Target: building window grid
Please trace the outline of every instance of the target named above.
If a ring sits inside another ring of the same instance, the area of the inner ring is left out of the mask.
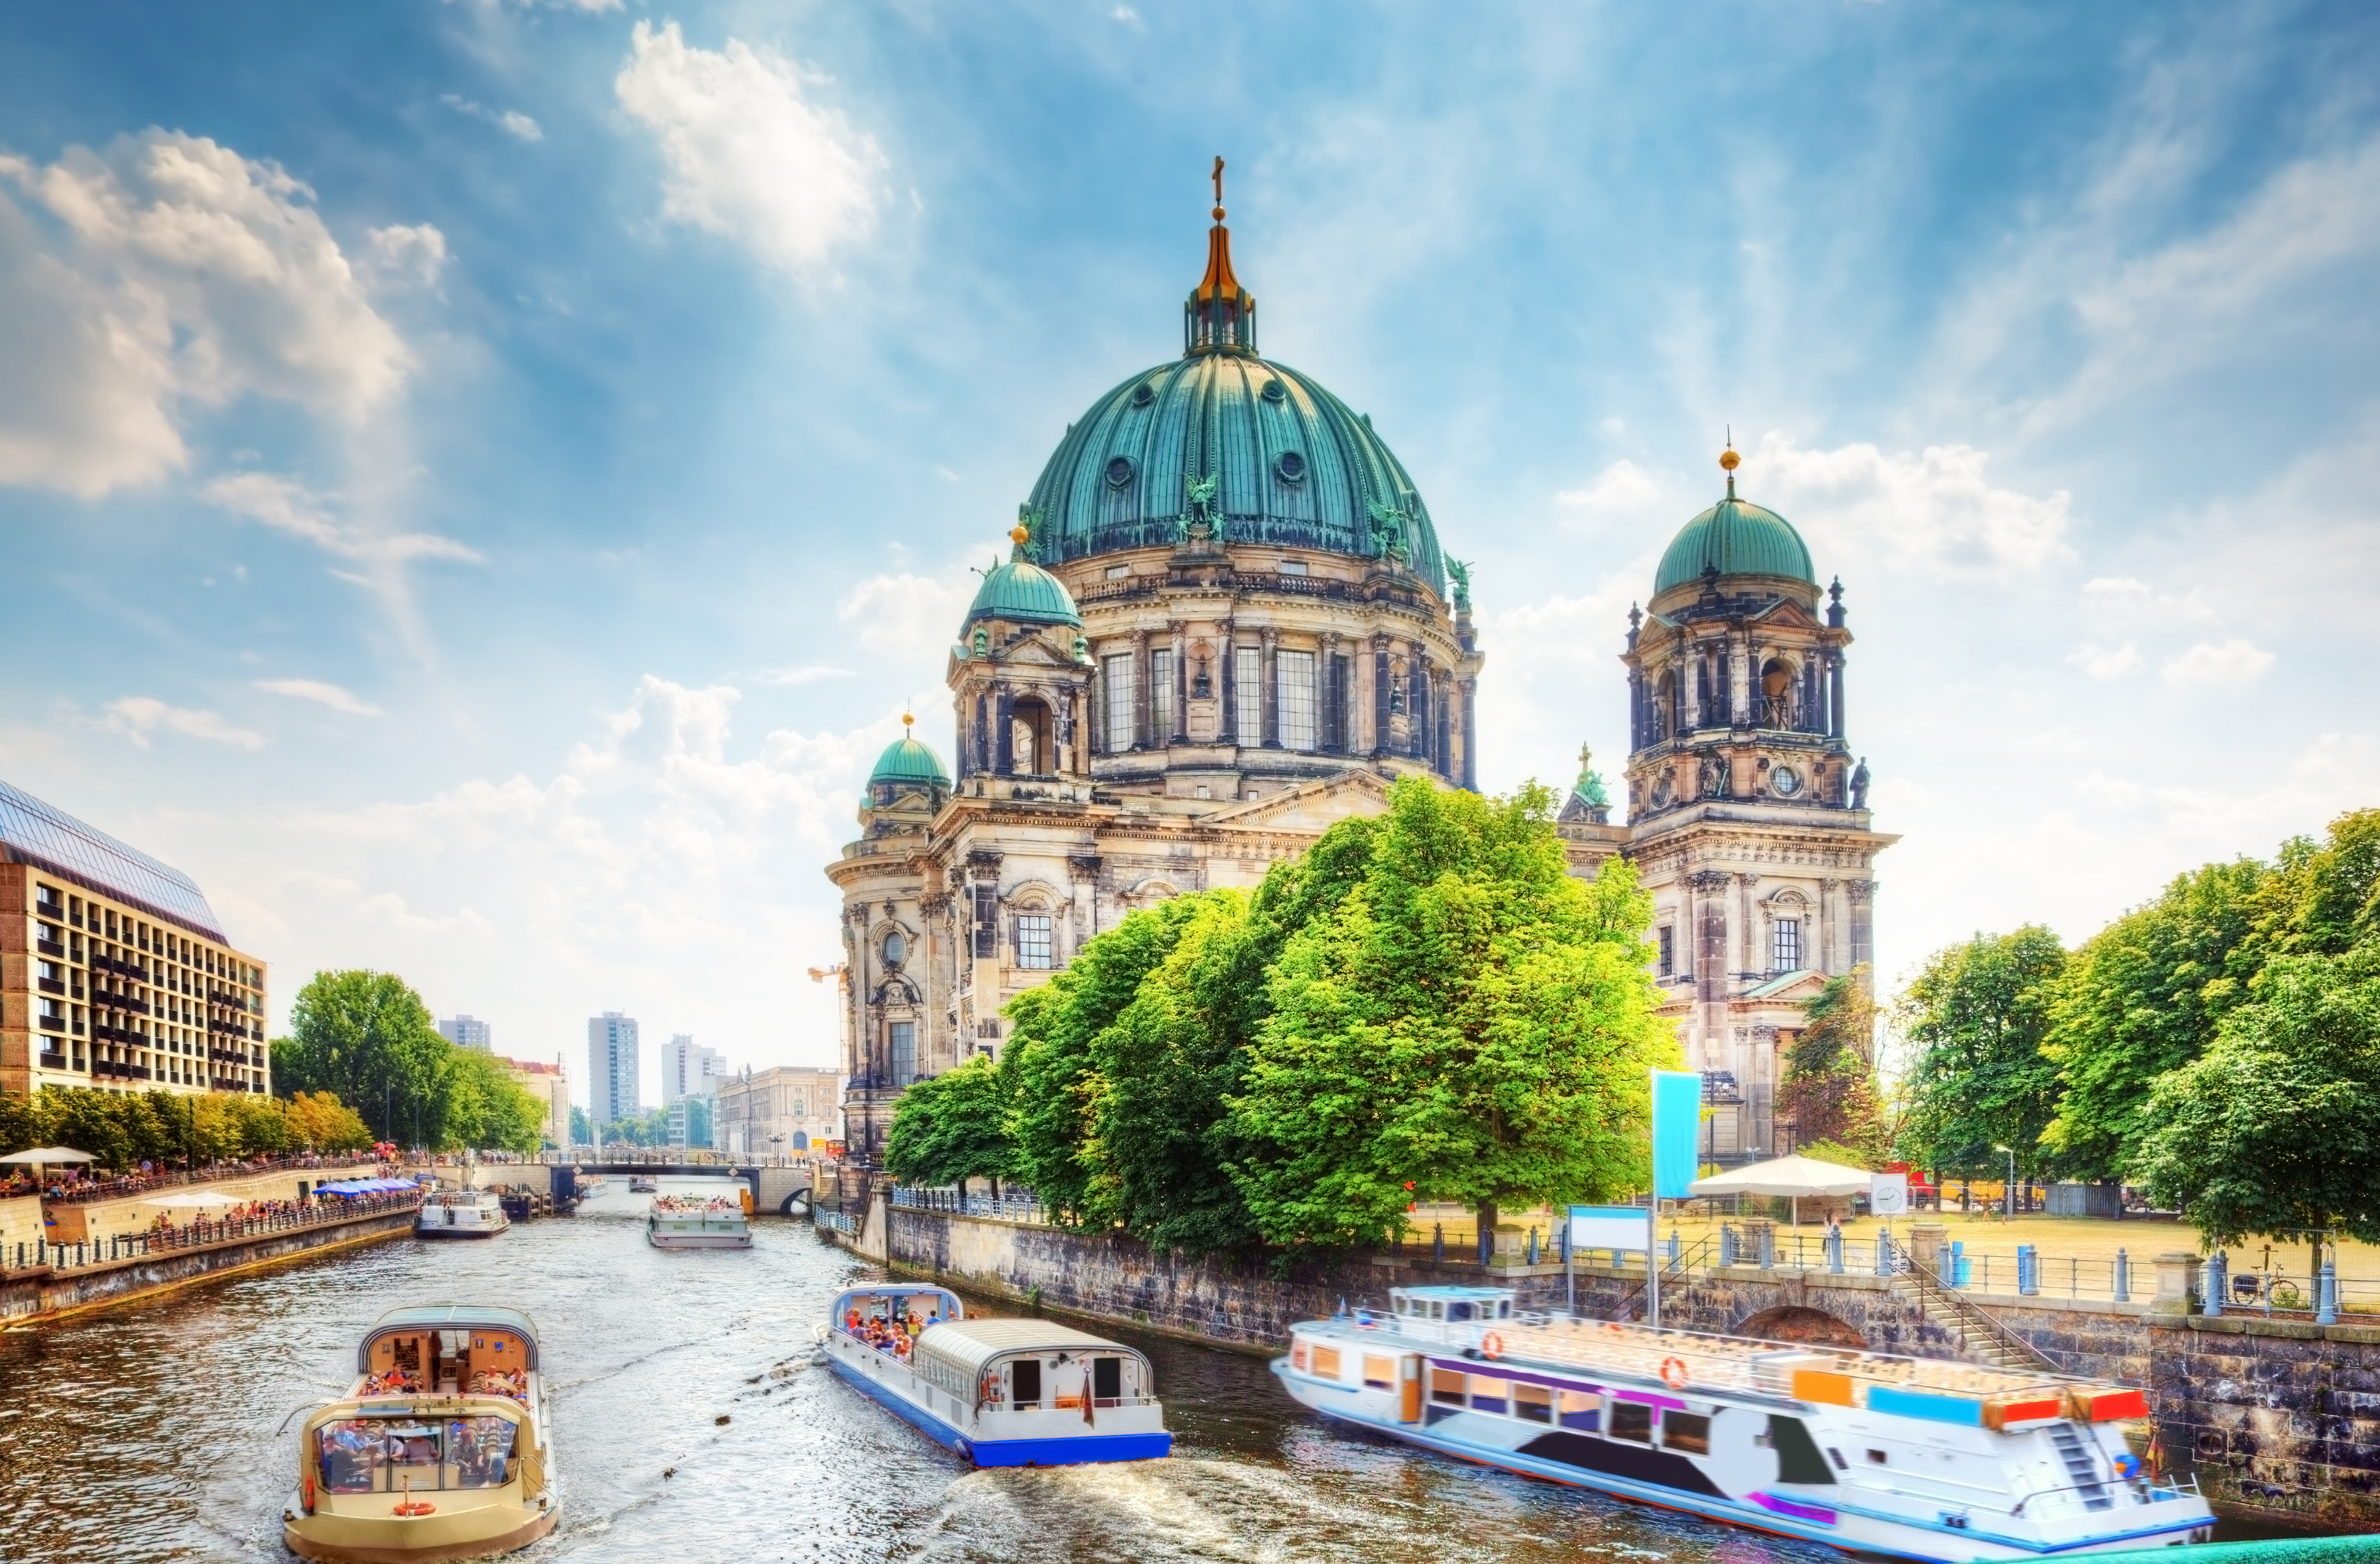
[[[1780,974],[1798,970],[1802,964],[1801,921],[1797,918],[1779,918],[1774,923],[1772,944],[1772,971]]]
[[[1663,925],[1657,931],[1658,960],[1658,971],[1660,976],[1666,978],[1675,976],[1675,940],[1673,926]]]
[[[1263,678],[1261,648],[1244,645],[1233,649],[1235,687],[1234,742],[1241,746],[1253,747],[1261,746],[1263,728],[1262,707]]]
[[[1153,649],[1150,654],[1150,707],[1153,741],[1162,744],[1174,734],[1174,673],[1173,655],[1171,649]]]
[[[1133,749],[1135,740],[1134,714],[1135,702],[1134,659],[1129,652],[1106,656],[1102,661],[1102,684],[1104,697],[1105,748],[1111,753],[1120,753]]]
[[[1315,653],[1284,649],[1277,653],[1278,707],[1281,744],[1292,750],[1313,751],[1317,744],[1315,697]]]
[[[1016,964],[1021,968],[1030,970],[1050,970],[1053,966],[1053,918],[1047,914],[1019,914],[1016,919]]]

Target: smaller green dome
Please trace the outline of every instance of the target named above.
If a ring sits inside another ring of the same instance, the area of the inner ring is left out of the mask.
[[[868,780],[868,787],[911,785],[928,785],[949,790],[951,780],[939,758],[929,746],[906,734],[881,751]]]
[[[1780,515],[1759,505],[1736,498],[1732,475],[1729,478],[1727,498],[1691,519],[1672,540],[1660,562],[1654,588],[1655,595],[1694,582],[1710,567],[1722,576],[1761,575],[1787,577],[1816,585],[1809,552],[1795,528]]]
[[[1082,622],[1073,599],[1062,581],[1026,557],[1026,547],[1031,534],[1022,522],[1011,534],[1015,546],[1010,559],[988,570],[966,614],[965,625],[990,618],[1022,624],[1070,625],[1080,629]]]

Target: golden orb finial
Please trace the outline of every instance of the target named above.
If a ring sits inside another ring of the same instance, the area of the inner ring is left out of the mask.
[[[1021,523],[1011,529],[1009,536],[1013,543],[1020,547],[1029,541],[1030,536],[1029,529]]]
[[[906,730],[913,726],[915,719],[913,714],[905,710],[902,718],[905,727],[905,737],[908,735]]]
[[[1730,447],[1724,450],[1718,459],[1718,464],[1726,472],[1733,473],[1741,464],[1741,456]]]

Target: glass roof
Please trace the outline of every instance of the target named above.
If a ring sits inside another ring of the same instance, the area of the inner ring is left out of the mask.
[[[14,860],[43,868],[87,889],[139,906],[154,915],[223,943],[230,942],[200,891],[188,877],[0,781],[0,842]]]

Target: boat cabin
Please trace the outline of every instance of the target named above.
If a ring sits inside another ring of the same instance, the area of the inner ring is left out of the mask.
[[[1139,1405],[1154,1396],[1154,1374],[1147,1359],[1135,1350],[1075,1329],[1038,1319],[991,1319],[949,1324],[930,1331],[917,1340],[911,1365],[924,1380],[974,1412],[1069,1412],[1097,1411]]]
[[[376,1323],[358,1347],[358,1366],[361,1380],[354,1393],[359,1397],[494,1395],[526,1402],[529,1377],[538,1368],[538,1345],[534,1328],[527,1316],[511,1310],[439,1305],[392,1311]]]

